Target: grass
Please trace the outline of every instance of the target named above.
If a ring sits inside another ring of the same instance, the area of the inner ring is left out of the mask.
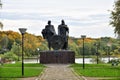
[[[76,70],[74,71],[80,75],[90,77],[116,77],[114,78],[119,77],[120,77],[120,66],[114,66],[114,67],[110,65],[112,64],[85,64],[85,69],[82,68],[82,64],[74,64],[70,66],[74,68],[72,69]]]
[[[22,70],[21,63],[18,63],[14,64],[5,64],[2,66],[0,66],[0,78],[19,78],[23,77],[22,74]],[[31,77],[40,75],[44,68],[45,67],[41,64],[24,64],[24,77]]]

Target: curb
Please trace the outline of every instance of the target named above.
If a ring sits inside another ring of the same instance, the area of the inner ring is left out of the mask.
[[[43,70],[41,73],[35,80],[43,80],[41,79],[44,75],[43,76],[44,73],[47,69],[46,68],[44,69]]]

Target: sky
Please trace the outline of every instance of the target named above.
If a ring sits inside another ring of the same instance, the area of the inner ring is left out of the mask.
[[[73,37],[77,37],[78,38],[82,36],[80,35],[85,35],[88,37],[94,38],[105,37],[116,37],[114,33],[114,29],[110,24],[109,26],[110,20],[110,15],[111,17],[110,10],[113,10],[114,0],[2,0],[3,5],[1,10],[0,11],[0,19],[4,25],[3,31],[4,30],[12,30],[18,32],[19,32],[18,28],[27,28],[27,32],[33,34],[37,35],[41,35],[42,28],[43,30],[47,24],[48,20],[51,20],[52,24],[55,28],[57,34],[58,30],[58,25],[61,24],[61,20],[64,19],[65,22],[69,28],[69,36]]]

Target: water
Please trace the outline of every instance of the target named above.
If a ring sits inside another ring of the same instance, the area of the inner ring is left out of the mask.
[[[94,62],[91,62],[92,58],[84,58],[85,63],[91,64],[90,63],[92,64]],[[81,63],[79,64],[83,63],[83,58],[76,58],[75,61],[75,63]]]
[[[39,60],[37,59],[24,59],[24,63],[39,63]],[[86,64],[92,64],[97,62],[92,62],[92,58],[86,58],[84,59]],[[82,64],[83,62],[83,58],[76,58],[75,60],[75,64],[76,63]],[[109,58],[105,57],[107,58],[101,58],[102,61],[106,63],[109,61]],[[117,58],[112,58],[111,56],[110,60],[115,59],[119,59]]]
[[[92,58],[85,58],[85,63],[92,64],[97,62],[92,62]],[[83,63],[83,58],[76,58],[75,61],[75,63]],[[101,58],[101,59],[104,63],[108,63],[109,62],[109,58],[107,57],[105,58]],[[117,58],[111,57],[110,60],[115,59],[119,59]]]
[[[24,59],[24,63],[39,63],[39,61],[36,57],[36,59]]]

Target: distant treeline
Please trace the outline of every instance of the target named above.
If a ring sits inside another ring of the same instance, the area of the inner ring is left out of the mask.
[[[120,40],[115,39],[110,37],[102,37],[100,38],[85,38],[84,44],[85,46],[84,50],[85,54],[86,55],[96,55],[96,53],[100,55],[119,55],[120,53]],[[17,32],[11,31],[0,31],[0,54],[5,54],[9,52],[12,54],[16,54],[14,55],[19,56],[21,55],[21,34]],[[27,33],[24,36],[24,55],[27,56],[33,56],[38,54],[38,50],[41,51],[48,50],[47,43],[46,39],[45,41],[42,36],[37,36],[33,34]],[[79,38],[69,37],[68,44],[69,42],[69,50],[71,50],[75,51],[76,56],[82,56],[83,48],[83,39]]]

